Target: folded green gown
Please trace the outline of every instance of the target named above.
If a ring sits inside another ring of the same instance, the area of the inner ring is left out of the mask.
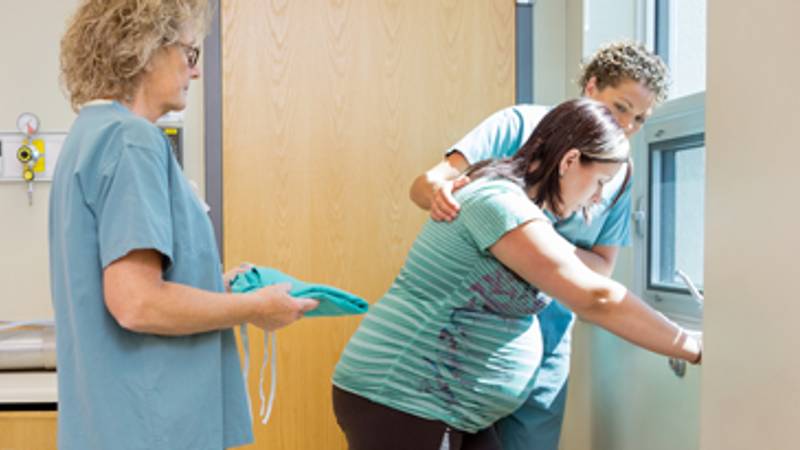
[[[294,297],[309,298],[320,301],[318,308],[305,313],[305,317],[339,316],[365,314],[368,309],[368,303],[363,299],[353,294],[331,286],[309,283],[298,280],[275,269],[263,267],[254,267],[248,271],[237,276],[233,281],[231,285],[232,292],[241,293],[256,290],[266,286],[287,282],[291,284],[290,295]]]

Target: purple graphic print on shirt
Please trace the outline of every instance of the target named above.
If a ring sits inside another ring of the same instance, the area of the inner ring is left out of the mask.
[[[518,330],[530,321],[530,316],[540,313],[549,303],[550,298],[500,264],[493,272],[478,276],[475,281],[469,284],[470,298],[463,307],[453,308],[449,322],[439,331],[438,338],[442,345],[436,353],[436,358],[424,358],[434,374],[433,378],[424,380],[421,387],[422,391],[435,396],[445,403],[453,405],[458,403],[449,383],[456,379],[462,388],[473,389],[477,384],[463,371],[464,361],[483,361],[491,356],[475,350],[476,346],[469,344],[482,338],[471,335],[480,322],[497,323],[499,318],[508,331]],[[513,375],[508,373],[509,381]]]

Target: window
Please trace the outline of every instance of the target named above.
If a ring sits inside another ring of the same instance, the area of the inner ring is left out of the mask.
[[[633,142],[638,173],[647,175],[635,187],[635,249],[637,285],[642,296],[663,313],[685,326],[696,329],[701,327],[702,307],[688,287],[687,279],[702,295],[705,194],[705,143],[704,126],[705,106],[705,2],[694,0],[655,0],[654,47],[670,67],[673,82],[668,101],[659,107]]]
[[[639,291],[652,305],[683,325],[696,329],[700,327],[702,307],[692,296],[686,283],[679,275],[679,271],[685,274],[701,294],[703,286],[704,190],[705,183],[704,92],[670,101],[660,107],[649,120],[640,136],[635,141],[638,172],[647,174],[636,187],[635,221],[636,237],[635,246],[637,275]]]
[[[650,163],[649,174],[651,187],[648,200],[649,210],[649,251],[651,256],[648,271],[648,287],[666,290],[683,290],[686,284],[678,275],[680,270],[702,287],[703,267],[703,231],[705,150],[703,132],[676,138],[656,141],[649,144]]]
[[[655,50],[669,66],[673,81],[669,98],[677,98],[704,91],[706,70],[705,58],[706,54],[706,2],[702,0],[655,0],[654,26]]]

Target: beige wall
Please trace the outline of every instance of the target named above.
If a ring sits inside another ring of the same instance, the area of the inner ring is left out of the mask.
[[[798,424],[800,420],[800,365],[797,346],[800,305],[794,284],[800,277],[797,255],[800,248],[800,215],[797,208],[800,127],[797,84],[798,58],[797,19],[800,15],[800,3],[787,1],[762,3],[739,0],[708,0],[707,176],[705,285],[707,302],[705,308],[706,349],[702,385],[701,450],[798,449]]]
[[[0,55],[3,59],[0,75],[0,132],[16,132],[15,120],[21,112],[29,111],[39,115],[43,132],[67,132],[75,116],[60,89],[58,77],[59,69],[58,57],[60,37],[64,29],[66,21],[78,3],[78,0],[34,0],[22,1],[0,0],[0,27],[3,37],[0,41]],[[47,204],[51,185],[47,181],[36,184],[33,207],[28,205],[26,187],[23,183],[0,183],[0,320],[24,320],[53,318],[50,300],[47,239]],[[190,106],[186,113],[185,166],[189,177],[196,180],[202,189],[203,174],[202,123],[202,84],[195,82],[190,92]]]
[[[30,111],[40,116],[42,131],[66,131],[74,117],[59,88],[58,75],[58,44],[65,21],[77,0],[52,1],[44,0],[21,2],[2,1],[0,11],[0,27],[3,37],[0,41],[0,54],[3,59],[3,68],[0,72],[0,132],[16,132],[16,118],[21,112]],[[49,182],[38,183],[35,188],[33,207],[28,205],[25,183],[4,183],[0,184],[0,274],[0,320],[51,318],[47,245],[47,200],[49,196]],[[9,157],[9,149],[4,149],[4,156]]]

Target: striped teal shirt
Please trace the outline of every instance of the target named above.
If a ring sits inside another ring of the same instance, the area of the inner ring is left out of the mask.
[[[346,347],[336,368],[333,380],[338,387],[376,402],[419,417],[442,421],[460,430],[474,432],[484,428],[517,409],[529,395],[542,353],[541,331],[536,316],[550,301],[548,297],[510,271],[492,256],[488,249],[507,232],[531,220],[548,220],[542,211],[528,199],[523,190],[509,181],[480,179],[456,193],[462,208],[457,219],[450,223],[428,221],[409,252],[405,265],[388,291],[370,311]]]

